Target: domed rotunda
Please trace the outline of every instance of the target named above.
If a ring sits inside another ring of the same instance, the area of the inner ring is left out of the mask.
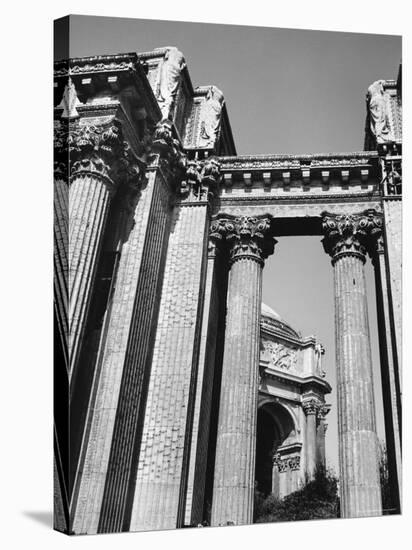
[[[325,418],[331,407],[325,403],[325,395],[331,392],[331,387],[325,378],[326,374],[322,364],[323,347],[314,336],[303,337],[273,310],[265,304],[262,304],[261,321],[258,412],[256,446],[256,469],[255,473],[256,489],[266,495],[271,493],[280,498],[298,489],[304,480],[307,472],[310,476],[318,464],[325,464],[325,437],[326,427]]]

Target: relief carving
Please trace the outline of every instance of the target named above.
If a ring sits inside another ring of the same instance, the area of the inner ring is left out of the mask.
[[[273,462],[277,467],[279,472],[282,473],[288,470],[300,470],[300,457],[299,455],[288,457],[282,458],[280,454],[276,453],[273,458]]]
[[[296,350],[292,349],[281,344],[277,342],[265,341],[264,344],[264,348],[268,356],[270,361],[270,365],[275,368],[288,371],[296,369],[297,361],[297,355]]]

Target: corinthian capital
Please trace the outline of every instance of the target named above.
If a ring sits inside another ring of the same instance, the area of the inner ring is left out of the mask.
[[[133,153],[128,143],[124,140],[120,123],[114,120],[109,123],[98,125],[81,124],[77,123],[68,125],[61,123],[55,127],[55,138],[54,142],[55,160],[59,162],[61,167],[62,162],[67,163],[67,170],[70,178],[84,174],[90,174],[105,180],[114,190],[120,182],[129,184],[133,187],[138,185],[139,180],[144,170],[144,165]]]
[[[315,399],[310,399],[302,402],[302,407],[306,415],[314,414],[315,415],[318,413],[321,407],[320,402]]]
[[[322,216],[322,226],[325,236],[322,242],[325,250],[332,258],[334,264],[339,257],[351,255],[358,257],[364,262],[367,251],[371,252],[375,246],[376,240],[382,235],[382,215],[374,210],[370,209],[358,214],[340,215],[324,212]]]
[[[217,243],[225,241],[229,244],[231,262],[244,258],[248,258],[263,264],[264,260],[273,252],[276,241],[271,233],[271,222],[272,218],[269,214],[264,216],[254,217],[247,216],[218,218],[212,222],[210,236],[211,240]]]

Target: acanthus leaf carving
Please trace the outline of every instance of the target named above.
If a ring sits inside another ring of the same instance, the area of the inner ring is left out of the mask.
[[[229,245],[230,251],[230,259],[231,263],[242,258],[250,258],[262,264],[264,260],[273,252],[276,241],[273,236],[271,229],[272,215],[266,215],[253,217],[249,216],[229,217],[220,217],[212,221],[211,226],[211,237],[216,241],[225,242]]]
[[[289,470],[300,470],[300,455],[296,455],[287,457],[282,457],[280,453],[276,453],[273,457],[273,462],[277,467],[280,474]]]
[[[89,173],[104,179],[114,193],[119,183],[123,183],[133,188],[137,187],[144,173],[144,163],[135,156],[128,143],[124,140],[120,122],[114,120],[100,125],[92,124],[81,124],[77,122],[68,124],[58,123],[55,127],[54,140],[55,160],[59,165],[62,171],[61,164],[66,164],[66,172],[70,179],[80,175]]]
[[[367,250],[373,249],[376,240],[382,233],[382,215],[374,210],[370,209],[358,214],[332,214],[325,211],[322,215],[322,226],[325,236],[322,242],[325,250],[332,258],[333,264],[339,258],[345,255],[353,255],[359,257],[364,263]]]

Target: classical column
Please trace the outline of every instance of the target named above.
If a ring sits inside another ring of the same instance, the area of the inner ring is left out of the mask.
[[[215,465],[212,513],[211,525],[250,524],[253,520],[253,510],[257,409],[262,271],[264,260],[273,250],[275,242],[270,235],[270,216],[254,217],[223,218],[216,220],[212,226],[212,234],[222,234],[231,246],[230,267],[228,287],[226,326]]]
[[[347,215],[323,214],[324,246],[326,252],[331,255],[334,271],[336,355],[338,407],[339,451],[341,495],[341,508],[343,517],[379,516],[382,512],[379,470],[378,447],[376,428],[371,353],[364,265],[366,258],[366,248],[375,232],[380,230],[380,219],[372,209],[357,215]]]
[[[319,410],[319,404],[317,400],[313,399],[309,399],[302,404],[306,417],[306,473],[312,478],[316,468],[317,428],[316,430],[317,422],[317,414]]]
[[[317,426],[317,431],[316,454],[316,461],[317,465],[325,467],[326,465],[325,439],[325,437],[328,425],[326,421],[326,416],[330,410],[330,406],[326,405],[321,405],[318,412],[317,419],[318,419]]]
[[[218,327],[219,292],[218,286],[223,283],[218,277],[220,273],[217,264],[220,252],[212,238],[209,243],[206,275],[204,304],[200,344],[199,361],[194,409],[189,468],[186,495],[185,525],[197,525],[202,522],[206,480],[206,474],[209,436],[210,432],[210,419],[212,404],[212,394],[215,371],[217,331]]]
[[[77,361],[91,297],[98,260],[111,199],[121,181],[128,171],[126,157],[128,153],[127,144],[123,141],[120,125],[115,121],[100,125],[75,124],[70,126],[68,137],[68,145],[71,168],[70,173],[69,206],[69,248],[68,252],[69,272],[69,361],[70,375],[72,376]],[[132,177],[139,175],[136,164],[136,170],[131,171]]]
[[[69,215],[68,211],[69,193],[67,165],[64,161],[68,159],[62,158],[62,162],[56,161],[54,168],[54,221],[53,225],[54,233],[54,301],[56,317],[61,344],[61,347],[67,372],[69,369],[68,346],[68,247],[69,240],[68,239]]]
[[[401,392],[399,374],[399,366],[397,361],[396,344],[393,337],[393,330],[391,300],[391,293],[388,284],[387,269],[385,251],[384,234],[379,234],[376,239],[372,259],[375,271],[376,292],[377,306],[382,388],[384,410],[386,445],[391,497],[391,507],[399,512],[401,507],[402,477],[401,420]]]
[[[185,176],[179,188],[180,196],[173,210],[160,298],[158,321],[156,325],[146,404],[142,426],[139,458],[136,470],[133,474],[132,505],[129,530],[169,529],[183,526],[186,508],[185,503],[189,475],[189,463],[196,401],[203,307],[204,303],[211,204],[220,180],[219,164],[211,158],[203,162],[187,161]]]
[[[129,529],[131,506],[133,496],[143,417],[152,357],[153,340],[158,318],[159,303],[172,210],[171,203],[178,177],[177,170],[182,154],[175,147],[170,134],[163,125],[159,125],[154,133],[153,148],[154,153],[146,169],[144,181],[138,193],[129,201],[127,196],[122,221],[120,254],[109,314],[104,328],[99,351],[85,432],[72,503],[73,517],[73,530],[77,533],[116,532]]]

